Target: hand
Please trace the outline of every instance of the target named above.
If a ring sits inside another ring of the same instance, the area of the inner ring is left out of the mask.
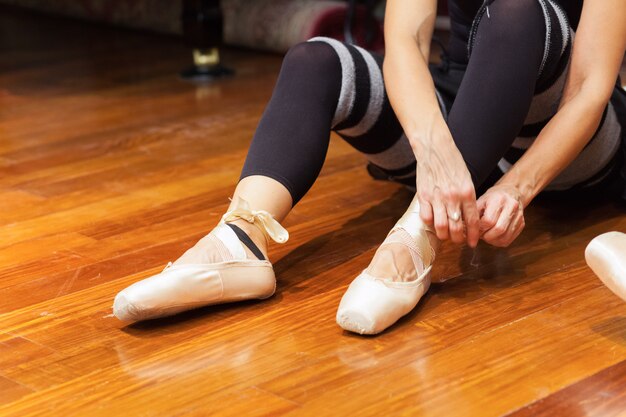
[[[501,247],[507,247],[517,238],[525,226],[525,221],[523,213],[523,206],[520,193],[514,186],[496,184],[478,199],[477,204],[479,210],[481,214],[480,223],[480,228],[482,236],[482,240],[494,246]]]
[[[468,245],[472,247],[476,246],[480,237],[478,208],[477,208],[475,191],[469,171],[446,126],[439,129],[439,134],[433,133],[425,140],[418,140],[414,146],[417,161],[416,184],[417,196],[420,203],[420,215],[425,224],[434,225],[437,236],[440,240],[450,239],[456,243],[461,243],[467,240]]]

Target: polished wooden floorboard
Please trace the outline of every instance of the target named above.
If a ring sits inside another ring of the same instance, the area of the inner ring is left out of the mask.
[[[367,265],[376,248],[412,197],[397,185],[372,181],[364,169],[364,158],[334,135],[320,180],[284,222],[292,237],[286,244],[273,246],[269,252],[279,279],[277,294],[270,300],[204,308],[162,320],[128,325],[111,316],[112,299],[120,289],[161,269],[212,228],[226,208],[253,132],[270,94],[280,66],[280,56],[228,49],[224,57],[238,75],[211,85],[199,86],[180,81],[175,74],[188,64],[188,49],[177,39],[49,18],[1,7],[0,16],[0,236],[0,416],[110,416],[269,415],[588,416],[618,416],[626,410],[626,304],[609,292],[585,265],[582,251],[591,238],[608,230],[626,230],[624,209],[607,198],[590,201],[541,200],[528,209],[526,232],[507,250],[444,246],[433,274],[439,281],[408,317],[378,337],[360,337],[342,331],[334,322],[336,307],[349,282]]]

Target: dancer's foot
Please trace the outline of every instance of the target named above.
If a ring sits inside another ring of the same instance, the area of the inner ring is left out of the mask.
[[[216,227],[174,263],[170,263],[162,273],[140,281],[121,291],[115,298],[113,309],[115,316],[122,320],[143,320],[171,315],[187,310],[203,306],[240,300],[269,298],[274,293],[276,282],[272,265],[267,259],[267,244],[269,238],[281,244],[288,240],[288,233],[267,211],[252,211],[245,200],[239,198],[234,208],[226,213]]]
[[[411,235],[401,227],[388,234],[388,236],[378,248],[365,272],[375,277],[383,279],[388,279],[395,282],[408,282],[416,280],[424,271],[426,268],[420,248],[410,249],[415,245],[415,241]],[[435,234],[427,233],[429,245],[428,251],[438,248],[439,242]]]
[[[189,249],[180,257],[172,263],[172,266],[191,264],[208,264],[222,262],[228,260],[229,256],[225,254],[223,242],[213,234],[209,233],[197,242],[194,246]],[[265,259],[268,259],[267,250],[269,242],[267,237],[260,227],[243,219],[237,219],[226,222],[239,228],[248,236],[260,251]],[[247,259],[260,259],[252,251],[249,247],[244,244],[243,247],[245,251]]]
[[[438,242],[432,231],[420,220],[418,199],[414,199],[407,211],[391,230],[377,251],[371,263],[350,285],[342,299],[337,312],[337,323],[346,330],[362,334],[376,334],[384,330],[413,309],[430,286],[430,271],[435,253],[434,247]]]

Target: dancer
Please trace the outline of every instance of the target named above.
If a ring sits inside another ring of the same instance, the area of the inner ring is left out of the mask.
[[[381,244],[368,267],[351,283],[338,308],[337,321],[343,329],[363,334],[378,334],[413,309],[430,285],[430,270],[442,239],[475,246],[479,239],[496,246],[508,246],[524,229],[523,209],[544,189],[578,192],[621,183],[620,171],[625,166],[622,126],[626,126],[625,95],[615,84],[626,46],[626,2],[618,0],[584,1],[528,0],[450,0],[451,38],[442,65],[428,67],[436,7],[435,0],[388,0],[385,21],[386,57],[328,38],[314,38],[291,48],[285,57],[273,95],[259,123],[230,206],[214,229],[160,274],[134,284],[116,295],[114,313],[123,320],[140,320],[168,315],[204,305],[272,296],[276,281],[266,250],[271,240],[282,244],[289,236],[280,223],[315,182],[326,156],[331,129],[368,158],[368,172],[375,178],[395,181],[417,190],[411,204]]]

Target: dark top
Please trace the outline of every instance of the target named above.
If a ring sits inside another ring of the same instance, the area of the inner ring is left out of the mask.
[[[448,47],[450,58],[454,61],[461,63],[467,63],[467,44],[472,23],[484,0],[448,0],[448,8],[451,20],[451,35]],[[583,3],[583,0],[557,0],[556,2],[564,9],[568,16],[571,25],[575,30],[579,21]]]

